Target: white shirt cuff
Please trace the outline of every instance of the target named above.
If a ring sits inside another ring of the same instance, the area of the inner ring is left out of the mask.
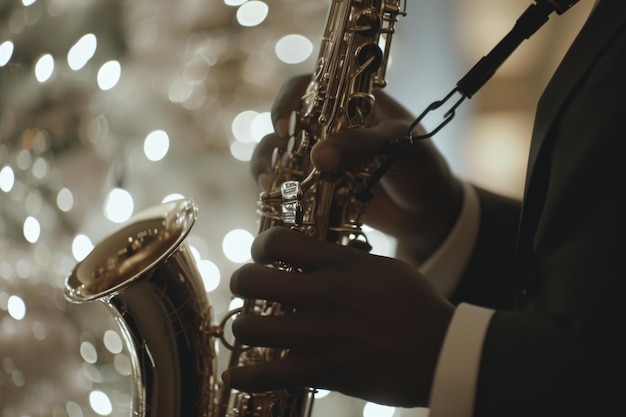
[[[426,276],[440,294],[449,297],[453,292],[461,278],[471,257],[477,238],[480,220],[480,203],[475,189],[467,183],[463,183],[464,195],[463,205],[456,223],[452,230],[446,239],[432,255],[419,267],[419,271]]]
[[[473,413],[480,362],[485,335],[494,310],[463,303],[458,306],[448,329],[439,358],[432,387],[430,401],[430,417],[471,417]]]

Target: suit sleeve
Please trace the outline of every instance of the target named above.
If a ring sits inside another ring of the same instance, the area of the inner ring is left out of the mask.
[[[476,188],[480,203],[480,227],[472,256],[458,286],[450,298],[455,305],[463,302],[494,309],[514,307],[516,295],[515,291],[517,287],[520,274],[519,263],[516,257],[516,243],[521,207],[521,202],[500,196],[480,188]]]

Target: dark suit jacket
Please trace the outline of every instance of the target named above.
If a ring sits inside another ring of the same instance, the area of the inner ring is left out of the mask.
[[[557,70],[539,102],[529,157],[528,174],[519,230],[520,207],[516,203],[479,190],[482,206],[481,227],[477,246],[469,268],[453,298],[455,302],[465,301],[497,309],[487,332],[480,368],[475,416],[609,416],[626,415],[626,346],[622,340],[626,337],[626,305],[624,301],[626,274],[626,0],[601,0]]]

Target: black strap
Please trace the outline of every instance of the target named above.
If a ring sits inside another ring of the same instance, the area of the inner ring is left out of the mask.
[[[496,71],[523,41],[531,36],[548,21],[551,13],[555,12],[560,15],[571,8],[579,0],[535,0],[535,4],[529,6],[516,22],[511,31],[457,83],[456,87],[443,99],[432,103],[409,127],[409,139],[416,140],[430,138],[448,123],[454,116],[456,110],[465,98],[471,98],[493,75]],[[417,136],[413,136],[411,131],[430,113],[443,105],[455,95],[461,96],[444,115],[444,119],[433,131]]]

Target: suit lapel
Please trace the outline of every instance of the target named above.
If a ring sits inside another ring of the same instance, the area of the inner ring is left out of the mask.
[[[626,0],[601,0],[599,4],[593,11],[547,86],[539,102],[529,156],[528,173],[532,175],[539,151],[556,117],[578,82],[595,60],[598,55],[626,17]],[[531,181],[527,181],[526,188],[526,194]]]
[[[532,138],[530,150],[518,247],[522,255],[526,255],[531,251],[534,233],[543,205],[549,173],[549,162],[545,156],[546,139],[559,113],[575,89],[577,84],[589,69],[598,56],[626,18],[626,0],[602,0],[593,11],[547,86],[539,102]]]

